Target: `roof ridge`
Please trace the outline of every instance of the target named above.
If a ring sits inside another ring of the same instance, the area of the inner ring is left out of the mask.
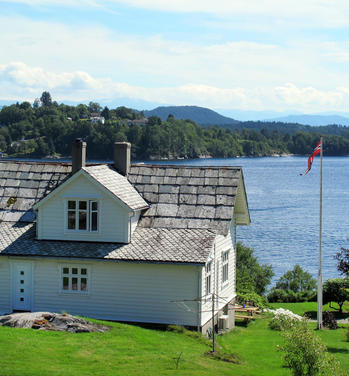
[[[139,167],[160,168],[188,168],[209,169],[242,169],[242,166],[225,166],[227,165],[222,166],[206,165],[202,166],[194,165],[180,165],[172,164],[174,165],[166,164],[158,164],[138,163],[134,163],[130,165],[132,166],[130,167]]]

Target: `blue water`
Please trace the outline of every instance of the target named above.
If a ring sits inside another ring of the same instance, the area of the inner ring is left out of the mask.
[[[307,157],[265,157],[263,158],[203,159],[173,162],[173,164],[187,164],[199,166],[212,165],[242,166],[247,194],[251,220],[251,226],[239,226],[237,231],[238,239],[255,250],[255,254],[260,262],[272,265],[275,274],[273,282],[296,264],[299,264],[316,278],[318,267],[319,217],[319,177],[320,165],[319,158],[315,159],[312,169],[306,176],[300,176],[305,170],[307,166]],[[324,157],[323,164],[323,226],[322,249],[323,255],[322,262],[323,280],[339,276],[333,256],[342,247],[349,247],[349,180],[349,157]]]

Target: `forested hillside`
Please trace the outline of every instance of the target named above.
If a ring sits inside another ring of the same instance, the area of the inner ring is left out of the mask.
[[[349,155],[349,128],[339,126],[313,127],[299,126],[289,126],[285,132],[284,124],[253,122],[240,123],[235,129],[216,127],[202,127],[190,120],[179,120],[170,115],[166,122],[155,116],[144,119],[143,113],[123,107],[113,109],[103,108],[97,103],[91,102],[87,105],[70,106],[53,102],[49,93],[44,92],[40,100],[36,100],[33,105],[28,102],[19,103],[3,107],[0,112],[0,152],[9,156],[42,157],[52,156],[59,157],[69,156],[71,152],[71,142],[77,137],[83,138],[88,144],[88,158],[101,159],[112,159],[114,141],[128,141],[132,143],[132,159],[167,158],[195,158],[203,156],[222,157],[247,156],[259,156],[288,153],[297,154],[308,154],[318,141],[320,133],[325,135],[325,155]],[[105,118],[105,123],[100,122],[101,117]]]
[[[161,117],[162,121],[166,121],[169,115],[173,115],[176,118],[185,120],[189,119],[194,121],[200,125],[227,125],[236,124],[240,122],[236,120],[228,117],[223,116],[216,112],[207,108],[196,106],[162,106],[154,109],[150,111],[144,111],[145,116],[149,117],[152,116],[156,116]]]

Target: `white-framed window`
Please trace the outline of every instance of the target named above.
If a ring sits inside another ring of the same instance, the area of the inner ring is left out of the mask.
[[[99,203],[97,200],[77,199],[68,199],[66,206],[66,229],[74,231],[84,231],[97,232],[99,228]]]
[[[212,261],[211,261],[207,263],[205,267],[205,273],[206,295],[210,294],[212,290],[212,286],[211,288],[212,282]]]
[[[67,265],[63,265],[59,268],[61,268],[61,284],[60,288],[61,292],[66,293],[64,292],[71,293],[89,293],[89,268],[85,266]]]
[[[230,250],[229,250],[222,253],[222,284],[224,284],[228,282],[229,280],[229,256]]]

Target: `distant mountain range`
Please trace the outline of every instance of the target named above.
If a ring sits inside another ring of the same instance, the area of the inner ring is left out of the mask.
[[[349,118],[343,116],[337,115],[306,115],[292,115],[268,119],[264,121],[271,121],[289,123],[296,123],[305,125],[318,126],[323,126],[332,124],[343,125],[349,126]]]
[[[179,119],[189,119],[201,125],[229,125],[241,123],[234,119],[227,117],[223,116],[216,112],[207,108],[196,106],[162,106],[154,109],[150,111],[145,110],[143,114],[147,117],[154,116],[158,116],[165,122],[170,114]]]
[[[224,116],[215,111],[203,107],[195,106],[161,106],[151,110],[145,110],[144,113],[146,117],[153,116],[159,116],[164,122],[170,114],[179,119],[190,119],[201,125],[218,125],[222,126],[235,125],[241,123],[241,121],[231,117]],[[236,114],[238,118],[244,117],[242,121],[246,120],[266,122],[276,122],[297,124],[315,126],[323,126],[333,124],[349,126],[349,117],[333,114],[314,114],[310,115],[302,114],[273,117],[267,119],[260,118],[267,113],[265,112],[250,111],[251,117],[248,116],[248,112],[244,111],[243,116],[239,116],[240,112],[232,110],[228,113]],[[229,111],[225,111],[226,114]],[[275,111],[274,114],[278,114]]]

